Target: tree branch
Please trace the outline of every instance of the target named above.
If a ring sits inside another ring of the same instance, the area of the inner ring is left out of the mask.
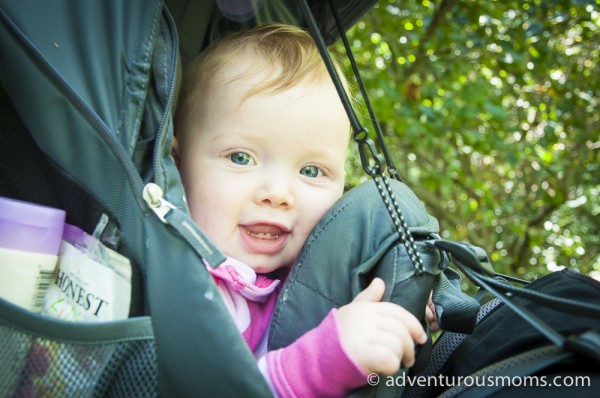
[[[447,15],[452,8],[459,0],[442,0],[439,4],[432,17],[431,21],[419,43],[419,45],[415,54],[415,61],[406,70],[406,76],[409,77],[416,71],[426,54],[426,48],[425,44],[432,38],[439,26],[443,24]]]

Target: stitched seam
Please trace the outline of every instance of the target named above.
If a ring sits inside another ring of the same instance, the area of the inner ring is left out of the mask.
[[[313,288],[297,280],[297,275],[309,250],[313,243],[328,225],[345,209],[356,202],[351,202],[338,209],[335,213],[331,215],[329,220],[324,223],[319,230],[315,231],[307,244],[303,254],[300,259],[294,267],[294,269],[289,277],[294,282],[299,283],[334,304],[337,304],[329,298],[324,296]],[[276,304],[275,310],[272,316],[272,324],[277,325],[282,309],[286,302],[282,300],[282,305],[278,306]],[[289,286],[282,290],[281,294],[284,297],[289,290]]]
[[[341,305],[330,298],[324,295],[314,288],[300,281],[295,281],[299,284],[305,287],[311,291],[315,293],[321,297],[325,299],[329,302],[333,304],[334,306],[338,307]]]
[[[332,221],[344,210],[353,203],[350,203],[337,210],[324,225],[312,235],[310,239],[305,248],[301,257],[294,267],[292,278],[294,280],[296,280],[298,272],[303,265],[304,264],[304,260],[310,250],[311,247],[316,240],[319,236]]]

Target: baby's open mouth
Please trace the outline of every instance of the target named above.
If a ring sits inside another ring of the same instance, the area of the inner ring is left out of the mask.
[[[290,231],[284,227],[273,224],[265,223],[258,223],[254,224],[240,225],[240,231],[242,239],[247,249],[251,252],[271,255],[280,252],[286,245]]]
[[[277,226],[268,224],[257,224],[253,225],[249,225],[243,226],[247,234],[255,238],[269,240],[275,240],[285,233],[283,229]]]

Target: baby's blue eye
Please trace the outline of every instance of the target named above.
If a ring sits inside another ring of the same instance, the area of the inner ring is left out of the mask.
[[[251,163],[252,159],[250,155],[244,152],[236,152],[229,155],[230,160],[234,163],[240,165],[247,165]]]
[[[300,174],[311,178],[315,178],[319,177],[322,173],[317,166],[305,166],[300,170]]]

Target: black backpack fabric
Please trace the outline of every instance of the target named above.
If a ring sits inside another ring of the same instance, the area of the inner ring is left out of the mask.
[[[524,320],[510,309],[503,305],[499,305],[496,309],[480,322],[473,332],[457,350],[453,359],[449,364],[454,374],[469,374],[476,370],[526,350],[535,348],[548,343],[537,331]],[[526,289],[543,292],[556,297],[563,297],[590,303],[600,303],[600,282],[567,268],[560,271],[551,273],[534,281],[527,285]],[[513,300],[528,309],[535,314],[558,332],[564,336],[577,335],[593,329],[600,330],[600,319],[580,317],[567,313],[557,311],[550,307],[543,306],[526,299],[517,297]]]
[[[568,342],[564,350],[552,343],[513,310],[502,304],[497,304],[478,324],[471,335],[465,337],[461,344],[456,348],[438,374],[455,381],[467,377],[472,381],[483,382],[485,378],[500,377],[498,383],[490,383],[486,386],[478,385],[452,387],[448,386],[430,389],[424,396],[484,396],[529,397],[533,396],[556,397],[572,396],[597,397],[600,392],[600,380],[599,361],[593,347],[578,353],[578,349],[570,349]],[[551,295],[556,298],[563,298],[596,305],[600,303],[600,282],[569,269],[564,269],[544,276],[527,285],[526,289]],[[600,346],[600,318],[592,316],[581,316],[571,313],[558,311],[550,306],[541,305],[525,298],[513,297],[515,303],[530,311],[562,336],[574,338],[586,334],[596,346],[596,352]],[[512,384],[506,377],[512,374],[518,377]],[[535,362],[540,366],[537,370],[532,366]],[[536,376],[526,380],[525,376]]]

